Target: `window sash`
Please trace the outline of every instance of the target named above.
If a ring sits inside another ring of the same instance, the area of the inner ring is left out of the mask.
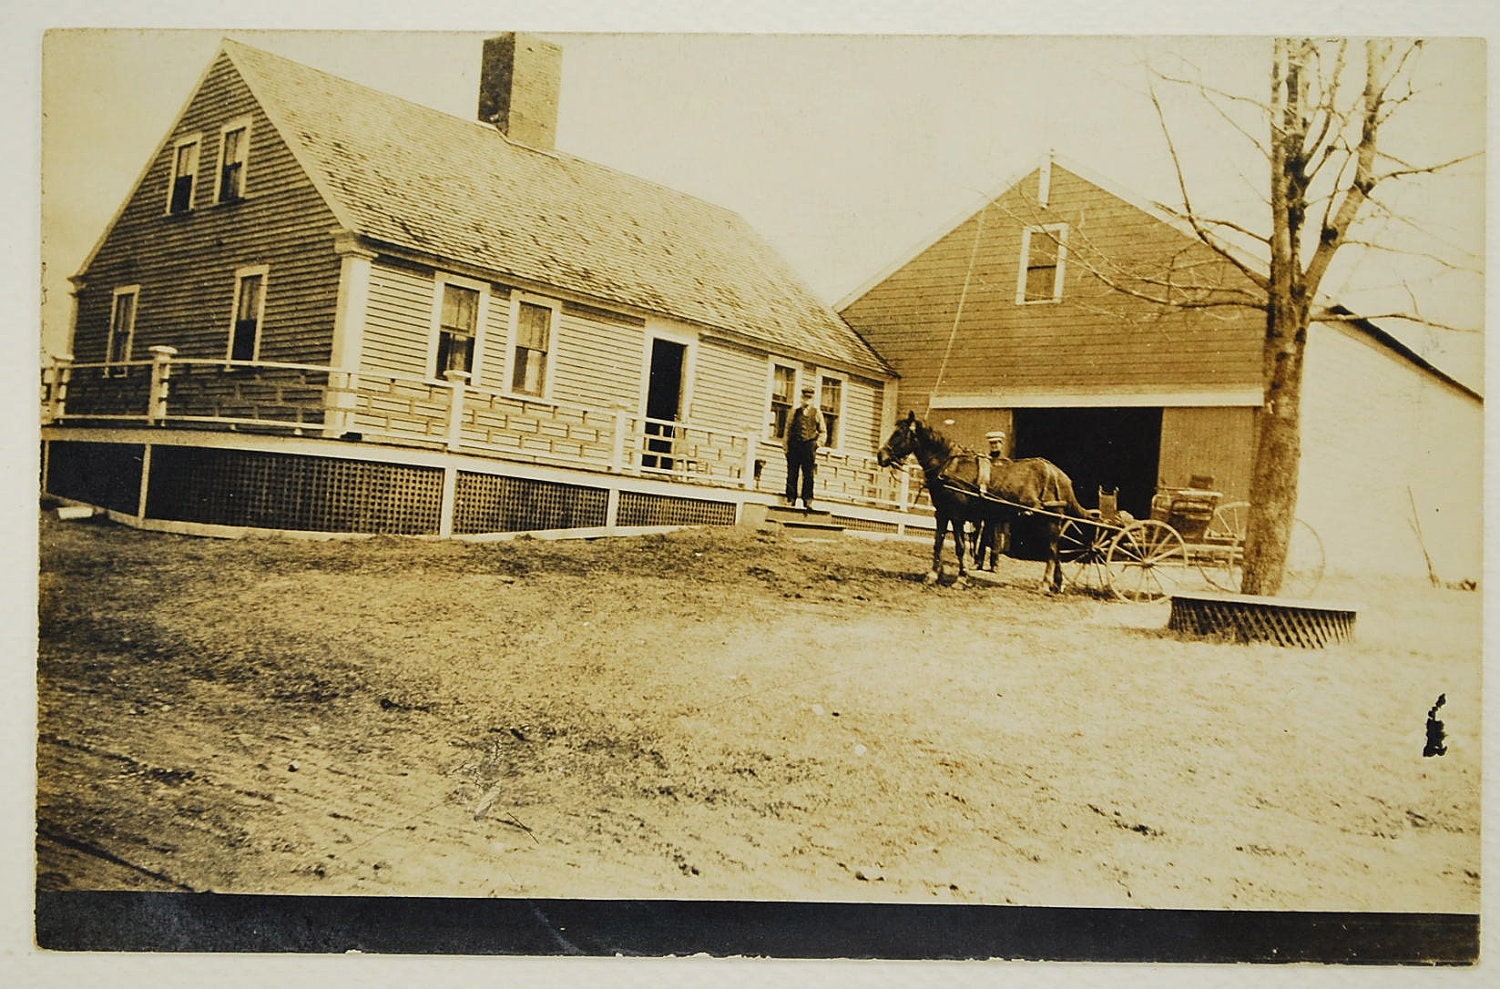
[[[109,353],[107,359],[111,362],[123,362],[129,360],[132,347],[136,296],[134,292],[123,292],[114,296],[114,304],[111,320]]]
[[[841,419],[842,389],[843,380],[834,378],[824,378],[821,383],[820,392],[820,409],[824,417],[825,431],[825,445],[829,447],[837,447],[839,438],[838,429]]]
[[[225,132],[221,152],[221,165],[219,193],[218,198],[219,202],[230,202],[242,197],[242,180],[247,148],[247,128],[238,127]]]
[[[543,394],[546,386],[548,357],[554,310],[550,307],[520,300],[517,310],[515,341],[512,353],[510,391],[539,397]]]
[[[261,318],[263,308],[265,275],[261,273],[241,274],[238,279],[235,315],[231,338],[230,361],[251,361],[256,359]]]
[[[1053,263],[1046,265],[1028,265],[1026,275],[1025,301],[1049,301],[1056,297],[1056,287],[1057,265]]]
[[[1060,279],[1065,248],[1067,229],[1065,225],[1029,228],[1024,235],[1022,263],[1023,272],[1018,302],[1056,302],[1061,298],[1062,288]]]
[[[459,334],[473,337],[476,333],[479,305],[479,291],[468,287],[445,283],[440,324],[443,329]]]
[[[530,348],[517,346],[514,354],[511,387],[513,392],[537,396],[542,396],[546,382],[546,352]]]
[[[440,332],[438,344],[436,374],[437,378],[445,378],[448,371],[459,371],[472,374],[475,341],[473,336],[445,329]]]
[[[776,364],[773,368],[773,378],[770,405],[772,420],[772,436],[776,439],[785,439],[794,403],[793,398],[795,392],[796,370],[788,366]]]
[[[196,140],[178,145],[174,153],[169,211],[175,213],[191,211],[197,169],[199,144]]]

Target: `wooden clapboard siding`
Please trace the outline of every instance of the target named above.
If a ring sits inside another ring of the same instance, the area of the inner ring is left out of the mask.
[[[883,392],[881,384],[865,379],[851,377],[845,381],[842,413],[844,417],[842,442],[839,448],[847,455],[871,456],[883,441],[881,416]]]
[[[430,372],[432,315],[434,302],[435,282],[433,270],[405,266],[381,259],[371,264],[370,284],[361,354],[361,366],[394,374],[424,376]]]
[[[475,386],[495,390],[506,389],[507,350],[510,339],[509,326],[513,301],[509,287],[489,284],[483,333],[477,343],[478,350],[475,360],[475,370],[472,382]],[[431,292],[436,291],[434,282]],[[429,309],[429,326],[431,317]]]
[[[769,359],[767,355],[717,338],[700,338],[697,352],[692,401],[692,414],[695,420],[728,429],[764,436],[769,420]]]
[[[1006,388],[1074,390],[1084,386],[1177,389],[1228,388],[1258,384],[1262,316],[1253,309],[1214,310],[1212,314],[1161,308],[1114,290],[1089,272],[1083,258],[1097,265],[1101,257],[1134,271],[1164,271],[1169,259],[1210,260],[1210,254],[1173,227],[1059,166],[1053,166],[1048,207],[1036,206],[1037,173],[1033,173],[843,309],[843,315],[902,375],[899,404],[923,406],[941,372],[940,394],[1003,394]],[[1030,225],[1068,223],[1069,254],[1061,303],[1018,305],[1016,299],[1023,231]],[[1239,285],[1237,273],[1221,261],[1225,284]],[[955,333],[954,326],[961,297],[964,308]]]
[[[613,318],[598,312],[588,314],[576,307],[565,305],[560,318],[552,397],[558,401],[602,409],[622,407],[638,412],[644,348],[644,321],[623,315]]]
[[[77,361],[104,360],[113,289],[130,284],[141,285],[133,357],[146,358],[150,345],[171,345],[184,357],[224,358],[228,347],[236,268],[262,264],[269,266],[260,352],[261,360],[327,364],[330,354],[340,266],[330,233],[337,221],[226,57],[218,57],[81,276],[73,348]],[[251,117],[249,155],[244,174],[245,199],[232,204],[213,203],[220,126],[241,115]],[[202,136],[192,210],[185,214],[167,215],[168,185],[176,138],[195,132]]]
[[[1182,408],[1163,408],[1158,476],[1166,487],[1188,487],[1193,475],[1211,475],[1214,479],[1214,489],[1222,492],[1226,501],[1249,501],[1251,485],[1251,467],[1255,445],[1255,409],[1250,407]]]

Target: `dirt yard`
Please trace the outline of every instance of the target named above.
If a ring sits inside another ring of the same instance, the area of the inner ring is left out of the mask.
[[[1004,560],[998,582],[924,588],[925,549],[912,543],[722,530],[590,542],[216,541],[141,533],[104,523],[43,521],[39,678],[38,888],[519,897],[772,899],[1259,909],[1478,912],[1480,883],[1480,595],[1419,584],[1326,582],[1320,595],[1361,605],[1356,644],[1315,651],[1181,641],[1165,632],[1166,608],[1039,593],[1040,564]],[[1444,693],[1448,754],[1423,758],[1427,710]]]

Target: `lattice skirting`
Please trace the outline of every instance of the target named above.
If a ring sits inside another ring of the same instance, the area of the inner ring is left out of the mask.
[[[1168,628],[1173,631],[1201,638],[1224,639],[1241,643],[1260,642],[1306,648],[1320,648],[1330,644],[1351,641],[1355,632],[1356,611],[1351,608],[1239,595],[1211,596],[1173,595]]]
[[[144,450],[143,444],[77,443],[52,443],[46,457],[47,475],[43,488],[53,495],[128,514],[138,512]]]
[[[446,487],[452,489],[451,534],[460,536],[529,531],[692,525],[734,525],[738,515],[736,502],[619,489],[614,519],[609,516],[613,482],[571,483],[437,466],[229,447],[164,444],[145,444],[52,440],[44,446],[43,492],[150,521],[267,531],[364,534],[443,535]],[[145,513],[141,514],[143,477]]]
[[[440,522],[443,472],[438,468],[228,449],[158,446],[153,448],[146,513],[147,518],[274,530],[413,535],[437,534]]]
[[[675,525],[731,525],[735,523],[735,504],[708,500],[683,498],[625,491],[620,494],[617,523],[622,526]]]
[[[459,471],[457,481],[453,528],[454,534],[470,534],[598,527],[606,524],[608,492],[599,488]]]

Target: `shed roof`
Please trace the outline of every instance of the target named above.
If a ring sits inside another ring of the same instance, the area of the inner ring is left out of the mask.
[[[816,298],[779,254],[737,213],[674,190],[562,152],[536,149],[510,140],[489,124],[464,119],[395,97],[226,38],[222,48],[333,209],[352,232],[389,245],[716,328],[751,338],[773,351],[825,359],[849,369],[891,374],[890,366],[828,306]]]

